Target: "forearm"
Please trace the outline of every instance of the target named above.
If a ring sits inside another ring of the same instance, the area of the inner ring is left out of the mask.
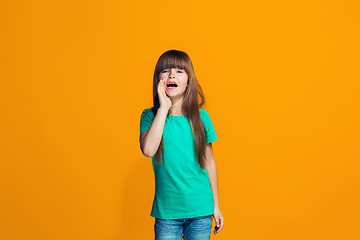
[[[206,166],[206,170],[208,175],[211,188],[212,188],[213,196],[214,207],[216,208],[220,208],[219,203],[218,184],[218,177],[216,164],[214,160],[212,158]]]
[[[148,157],[153,157],[157,151],[159,147],[163,133],[163,131],[168,111],[167,109],[159,108],[155,117],[149,129],[145,135],[141,140],[141,148],[144,155]]]

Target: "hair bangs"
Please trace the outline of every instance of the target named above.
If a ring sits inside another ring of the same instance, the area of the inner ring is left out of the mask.
[[[168,51],[158,60],[160,60],[157,67],[157,73],[159,73],[163,70],[169,68],[175,68],[184,69],[188,74],[190,71],[190,69],[188,57],[187,55],[177,51]]]

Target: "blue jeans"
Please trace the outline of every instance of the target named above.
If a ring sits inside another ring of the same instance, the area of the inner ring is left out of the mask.
[[[155,218],[154,230],[155,232],[155,240],[180,240],[184,237],[184,240],[209,240],[210,238],[212,223],[212,215],[207,215],[209,216],[204,216],[191,218],[177,219],[163,219]]]

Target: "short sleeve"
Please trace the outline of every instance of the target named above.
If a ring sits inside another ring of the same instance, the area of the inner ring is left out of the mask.
[[[139,143],[141,140],[141,135],[144,131],[148,131],[153,121],[154,117],[153,113],[151,109],[146,109],[142,112],[140,122],[140,128]]]
[[[207,136],[206,139],[206,143],[209,143],[214,141],[218,139],[213,125],[209,115],[205,109],[200,109],[201,117],[204,124]]]

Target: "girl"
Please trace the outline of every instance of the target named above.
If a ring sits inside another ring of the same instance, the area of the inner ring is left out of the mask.
[[[212,142],[216,140],[217,136],[207,111],[200,108],[205,102],[201,86],[196,78],[191,60],[185,52],[174,50],[169,50],[162,54],[158,60],[155,68],[153,80],[153,107],[143,111],[141,116],[139,141],[142,152],[146,157],[151,157],[152,161],[155,179],[155,194],[151,214],[155,219],[154,228],[156,240],[166,239],[179,240],[183,237],[186,240],[210,240],[212,221],[213,216],[216,223],[214,234],[218,233],[223,228],[224,220],[219,205],[217,171],[212,149]],[[199,105],[198,94],[202,97]]]

